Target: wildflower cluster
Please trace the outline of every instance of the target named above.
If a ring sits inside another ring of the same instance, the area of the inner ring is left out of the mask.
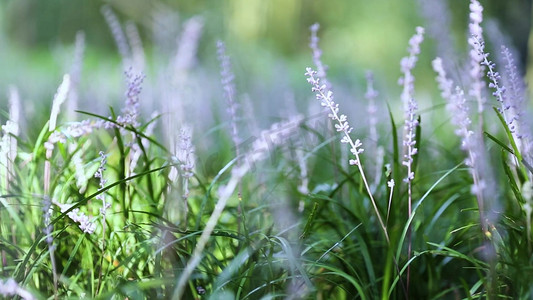
[[[453,83],[447,76],[442,66],[442,60],[438,58],[433,61],[433,68],[438,74],[437,79],[442,95],[448,102],[447,107],[452,117],[451,121],[457,128],[455,132],[461,139],[461,148],[466,151],[468,155],[465,160],[465,164],[470,167],[470,172],[474,182],[471,188],[471,193],[476,195],[480,214],[480,221],[483,232],[486,232],[494,217],[493,213],[487,214],[487,208],[494,210],[497,205],[493,200],[496,194],[492,172],[487,162],[487,155],[483,140],[480,131],[472,129],[468,105],[463,91],[458,85],[453,93],[451,90]],[[486,62],[486,56],[482,50],[479,50],[480,42],[476,37],[471,37],[472,44],[476,47],[477,54],[481,59],[480,64],[483,64],[493,69],[495,65]],[[493,71],[489,71],[490,76],[496,81],[491,81],[491,86],[498,86],[499,74]],[[503,90],[499,89],[495,96],[503,96]]]

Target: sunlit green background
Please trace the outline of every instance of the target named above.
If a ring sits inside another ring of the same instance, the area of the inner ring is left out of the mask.
[[[363,84],[362,79],[366,70],[373,70],[385,86],[394,85],[399,75],[399,59],[406,54],[407,42],[417,25],[426,26],[419,4],[427,0],[230,0],[194,0],[172,1],[122,0],[108,1],[86,0],[0,0],[0,94],[5,94],[8,85],[14,84],[24,91],[26,98],[30,99],[46,90],[51,95],[68,65],[76,31],[85,31],[87,47],[84,64],[84,71],[107,69],[106,80],[120,82],[120,60],[110,32],[100,10],[103,5],[109,4],[122,22],[133,21],[140,30],[147,55],[147,66],[156,59],[159,52],[154,51],[154,24],[158,24],[162,15],[170,16],[163,29],[175,34],[177,39],[167,41],[167,47],[175,46],[184,20],[197,15],[203,17],[205,24],[198,55],[202,64],[211,65],[216,71],[215,48],[216,39],[224,40],[233,56],[237,77],[275,76],[277,72],[284,72],[288,79],[287,87],[305,86],[302,74],[305,67],[311,64],[311,56],[308,48],[309,26],[318,21],[321,25],[320,35],[324,61],[330,66],[330,76],[335,82]],[[492,0],[481,1],[485,8],[485,19],[495,19],[522,55],[520,59],[524,65],[527,60],[527,48],[531,19],[531,0]],[[460,50],[466,50],[466,42],[469,0],[447,0],[452,16],[452,32]],[[428,39],[423,48],[418,81],[432,80],[434,75],[430,74],[430,62],[435,56],[435,41]],[[96,79],[92,85],[100,84]]]

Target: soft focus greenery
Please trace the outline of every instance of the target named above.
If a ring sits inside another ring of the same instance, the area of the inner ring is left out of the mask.
[[[400,59],[407,55],[408,41],[418,25],[426,26],[417,1],[292,0],[164,1],[123,0],[109,1],[55,1],[0,0],[0,119],[3,126],[9,116],[8,88],[17,87],[21,100],[20,134],[15,138],[18,144],[12,179],[0,178],[0,279],[13,278],[38,299],[177,299],[176,285],[193,256],[210,217],[240,165],[231,136],[231,121],[239,124],[241,160],[258,139],[270,137],[260,132],[274,123],[304,116],[280,145],[269,144],[267,156],[252,163],[226,205],[184,290],[183,299],[530,299],[533,295],[533,250],[531,244],[531,166],[513,159],[520,156],[512,137],[490,107],[498,103],[491,97],[485,113],[485,141],[496,178],[500,218],[485,231],[480,230],[480,217],[463,149],[438,90],[431,64],[438,44],[427,35],[414,74],[421,123],[416,135],[419,154],[415,158],[416,177],[413,183],[413,218],[407,219],[407,192],[401,145],[404,121],[400,96]],[[351,136],[362,139],[365,151],[361,156],[380,215],[385,219],[390,240],[384,236],[357,167],[348,166],[349,151],[322,110],[304,76],[305,68],[312,65],[308,26],[320,22],[320,45],[337,100],[354,129]],[[141,34],[146,64],[140,97],[140,124],[121,124],[115,116],[123,114],[127,84],[124,65],[100,9],[108,3],[123,24],[132,20]],[[93,132],[69,137],[49,152],[48,146],[51,103],[65,73],[72,71],[75,35],[81,29],[86,35],[77,107],[69,110],[68,102],[62,105],[56,132],[66,132],[76,121],[89,120]],[[531,10],[531,1],[492,1],[484,2],[486,19],[500,20],[502,30],[522,57],[517,58],[525,69]],[[172,63],[185,22],[196,15],[205,22],[194,65],[176,76]],[[52,205],[51,223],[55,249],[49,248],[44,232],[43,203],[49,198],[60,203],[70,203],[95,220],[96,232],[86,234],[56,204]],[[228,114],[215,41],[224,40],[233,66],[239,108],[235,121]],[[457,40],[461,63],[467,56],[468,1],[450,0],[452,35]],[[191,127],[196,160],[193,176],[186,182],[182,172],[174,181],[172,173],[182,165],[176,143],[185,124]],[[369,69],[375,72],[378,141],[370,139],[365,74]],[[101,161],[100,150],[107,155],[104,190],[94,175]],[[100,212],[103,203],[97,196],[103,196],[111,205],[105,219]],[[81,171],[87,178],[86,190],[76,183]],[[95,128],[97,121],[112,120],[113,126]],[[392,195],[387,183],[393,178],[397,182]],[[304,179],[308,179],[307,190],[300,188]],[[380,162],[377,145],[384,151]]]

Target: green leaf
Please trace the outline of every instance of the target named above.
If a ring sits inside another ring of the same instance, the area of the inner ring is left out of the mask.
[[[489,133],[488,132],[484,132],[484,133],[488,138],[492,140],[505,150],[511,154],[515,155],[515,152],[504,143],[499,140],[495,137]]]
[[[502,150],[501,153],[502,161],[502,165],[510,185],[511,189],[513,192],[516,198],[519,202],[521,204],[525,204],[525,201],[516,182],[513,174],[507,163],[507,157],[504,150]]]
[[[493,107],[493,109],[497,115],[501,123],[504,128],[505,132],[513,150],[514,150],[514,154],[520,162],[521,160],[522,162],[522,157],[520,152],[517,146],[513,136],[503,116],[496,107]]]
[[[306,224],[302,233],[299,238],[301,239],[305,239],[307,236],[310,230],[314,220],[316,216],[316,213],[318,209],[319,204],[315,200],[313,207],[313,208],[307,220]]]

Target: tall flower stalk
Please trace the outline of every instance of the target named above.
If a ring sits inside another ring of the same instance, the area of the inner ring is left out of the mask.
[[[108,4],[102,7],[101,11],[108,25],[116,44],[118,51],[122,58],[123,67],[125,70],[131,66],[132,62],[132,58],[131,49],[121,25],[118,18]]]
[[[182,197],[184,208],[184,224],[185,230],[187,227],[187,218],[189,207],[188,208],[189,188],[189,181],[194,175],[193,171],[195,166],[194,147],[191,141],[192,137],[192,131],[191,127],[187,126],[183,126],[180,131],[179,142],[177,151],[176,155],[178,160],[180,164],[182,183],[183,189],[182,193]]]
[[[323,64],[321,57],[322,57],[322,51],[318,45],[319,39],[317,34],[320,26],[317,22],[310,27],[311,35],[309,46],[312,51],[312,56],[313,62],[316,67],[317,76],[322,82],[326,87],[327,89],[331,89],[331,86],[326,76],[327,72],[328,66]]]
[[[57,299],[58,283],[57,270],[55,256],[55,246],[53,242],[52,231],[53,233],[53,227],[51,223],[51,208],[52,202],[49,197],[45,195],[42,202],[43,204],[43,217],[44,227],[43,232],[46,237],[45,239],[48,246],[50,258],[52,269],[54,288],[55,299]]]
[[[217,52],[220,65],[220,70],[221,80],[227,105],[227,111],[230,118],[231,136],[235,149],[235,153],[237,160],[237,166],[241,165],[241,151],[240,147],[241,141],[237,124],[237,116],[238,104],[236,100],[236,89],[234,80],[235,78],[230,59],[226,52],[226,47],[223,41],[217,41]],[[242,212],[241,203],[242,205],[242,183],[239,183],[237,194],[239,199],[238,216],[239,219],[238,224],[240,231],[240,220]]]
[[[335,127],[337,131],[342,133],[341,143],[349,144],[350,148],[350,152],[355,157],[349,160],[349,164],[357,166],[374,209],[379,222],[387,241],[390,242],[387,230],[379,212],[377,205],[370,188],[360,159],[360,154],[364,151],[360,139],[352,140],[350,134],[353,129],[348,123],[346,115],[342,114],[339,114],[339,105],[333,101],[333,92],[325,87],[327,85],[322,84],[317,76],[317,72],[308,67],[305,74],[307,77],[307,81],[312,85],[312,91],[316,93],[316,97],[320,102],[322,106],[328,108],[329,112],[329,117],[336,122]]]
[[[469,7],[470,11],[469,18],[470,16],[469,31],[470,36],[468,39],[468,43],[471,48],[469,52],[470,58],[470,78],[471,80],[469,94],[476,100],[477,104],[478,119],[479,127],[483,129],[483,113],[485,100],[483,96],[483,89],[485,88],[485,84],[483,80],[484,74],[484,67],[481,63],[483,59],[478,50],[478,46],[475,37],[482,39],[483,30],[480,23],[483,21],[483,8],[478,0],[471,0]]]
[[[106,249],[106,219],[107,211],[111,205],[111,204],[106,201],[105,193],[102,192],[96,196],[97,199],[102,201],[102,208],[100,208],[100,213],[102,217],[102,244],[100,265],[99,276],[99,281],[97,289],[97,294],[101,287],[103,281],[102,277],[103,273],[103,263],[104,253]],[[100,164],[98,169],[95,174],[94,177],[99,179],[99,190],[102,190],[107,182],[104,176],[105,167],[107,162],[107,157],[102,150],[99,154],[101,158]]]
[[[509,121],[509,126],[510,130],[515,137],[523,159],[531,165],[533,163],[532,154],[533,146],[531,132],[526,129],[531,128],[531,123],[526,114],[526,102],[524,99],[526,93],[525,90],[525,83],[520,77],[513,56],[510,49],[502,45],[501,50],[504,59],[505,69],[505,74],[508,80],[508,97],[510,104],[513,117]]]
[[[404,138],[403,142],[404,150],[404,160],[402,164],[407,167],[407,176],[403,181],[407,183],[408,201],[408,219],[410,219],[412,214],[412,183],[415,175],[413,167],[413,157],[417,154],[418,150],[416,147],[416,127],[418,126],[417,113],[418,105],[414,98],[414,78],[412,71],[416,64],[420,50],[420,45],[424,38],[424,27],[416,27],[416,33],[409,41],[408,56],[401,59],[401,70],[403,74],[398,83],[403,86],[401,97],[404,107],[405,122],[404,129]],[[412,230],[409,224],[408,233],[408,261],[411,257],[412,247]],[[407,269],[407,295],[409,295],[410,271],[410,264]]]

